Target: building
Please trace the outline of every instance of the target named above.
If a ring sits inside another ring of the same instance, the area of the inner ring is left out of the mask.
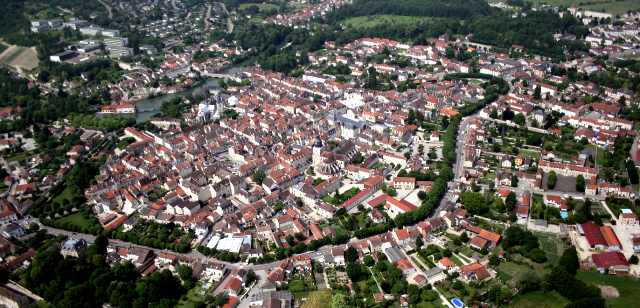
[[[476,280],[480,281],[491,277],[491,275],[487,269],[481,264],[477,262],[471,264],[460,267],[460,273],[462,278],[467,281]]]
[[[32,21],[31,22],[31,31],[35,33],[46,31],[50,29],[51,27],[47,21],[45,20],[34,20]]]
[[[88,21],[84,20],[75,20],[71,21],[68,21],[63,23],[64,28],[65,27],[69,27],[75,30],[79,30],[81,28],[89,27],[90,25],[90,23]]]
[[[31,306],[31,301],[29,297],[24,294],[5,285],[0,285],[0,306],[11,308],[26,308]]]
[[[13,207],[9,202],[9,201],[5,199],[1,199],[3,200],[0,200],[0,226],[3,226],[13,222],[14,222],[18,221],[16,213]]]
[[[87,243],[82,239],[77,240],[73,239],[69,239],[62,245],[60,253],[64,256],[66,257],[68,256],[78,258],[84,255],[86,250]]]
[[[416,270],[412,263],[407,259],[405,259],[397,262],[397,268],[401,269],[404,275],[406,275],[415,272]]]
[[[85,35],[98,36],[102,35],[103,28],[95,27],[84,27],[79,29],[80,32]]]
[[[114,46],[112,47],[108,47],[109,55],[110,58],[119,58],[123,56],[132,56],[134,55],[133,48],[128,47]]]
[[[621,209],[621,212],[619,218],[620,223],[624,225],[633,225],[638,224],[638,216],[629,209]]]
[[[604,226],[600,227],[592,223],[586,223],[577,225],[579,233],[585,236],[591,248],[599,250],[603,250],[608,249],[612,251],[618,251],[622,249],[622,246],[613,229],[609,226]]]
[[[107,48],[112,47],[123,47],[127,45],[128,43],[128,39],[126,38],[110,37],[112,38],[105,38],[103,41],[104,44]]]
[[[396,189],[400,189],[411,190],[415,189],[416,178],[404,177],[394,177],[393,180],[393,187]]]
[[[25,233],[25,229],[17,223],[10,223],[2,228],[2,236],[8,239],[12,238],[17,238],[23,236]]]
[[[55,54],[50,56],[50,61],[55,62],[62,62],[75,57],[77,56],[77,52],[75,51],[68,50],[57,54]]]
[[[606,252],[592,255],[592,258],[598,269],[602,274],[608,269],[610,274],[624,273],[628,273],[630,269],[630,265],[624,255],[618,251],[613,252]]]

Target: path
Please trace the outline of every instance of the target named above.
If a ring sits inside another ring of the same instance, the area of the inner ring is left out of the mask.
[[[375,281],[379,291],[381,293],[383,292],[381,287],[374,274],[373,273],[373,272],[370,267],[367,267],[369,270],[371,274],[374,279],[374,281]]]
[[[108,12],[108,17],[110,20],[113,16],[111,7],[104,2],[102,1],[104,0],[98,0],[99,2],[105,6]]]
[[[220,4],[227,14],[227,16],[228,28],[227,33],[232,33],[233,31],[234,26],[228,11],[224,3],[220,2],[219,4]]]
[[[63,7],[57,6],[57,8],[58,8],[64,12],[68,14],[73,14],[70,10],[62,8]]]
[[[611,215],[611,218],[615,220],[617,218],[610,209],[606,203],[607,202],[601,201],[600,202],[601,206]]]
[[[211,16],[211,5],[207,5],[207,12],[204,20],[205,26],[204,30],[205,32],[208,28],[209,29],[211,23],[210,23],[209,19]],[[188,20],[188,17],[187,18]]]

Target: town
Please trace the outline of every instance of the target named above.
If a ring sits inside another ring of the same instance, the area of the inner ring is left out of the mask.
[[[515,22],[538,16],[569,24],[570,31],[547,32],[550,46],[558,46],[560,57],[523,45],[493,46],[481,31],[454,34],[450,30],[413,40],[361,36],[345,41],[344,36],[325,36],[336,15],[369,5],[361,0],[263,2],[149,1],[98,1],[101,10],[82,20],[85,8],[49,8],[34,15],[26,29],[33,35],[61,33],[65,48],[48,53],[36,70],[13,65],[1,55],[0,166],[0,232],[0,303],[8,307],[47,307],[51,306],[280,308],[337,307],[596,307],[633,305],[640,282],[640,240],[639,115],[640,67],[636,53],[640,30],[635,12],[616,14],[574,7],[557,7],[513,1],[481,4]],[[134,20],[126,30],[104,21],[105,17]],[[340,25],[347,33],[362,16],[354,15]],[[264,34],[249,38],[248,29]]]

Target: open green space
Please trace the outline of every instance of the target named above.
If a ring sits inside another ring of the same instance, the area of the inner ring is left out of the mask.
[[[239,5],[239,8],[244,10],[245,9],[249,7],[254,5],[258,7],[260,10],[261,11],[274,9],[278,9],[278,6],[274,4],[260,3],[244,3]]]
[[[540,152],[527,150],[521,150],[518,152],[520,156],[527,157],[529,157],[539,159],[540,157]]]
[[[72,197],[71,192],[69,187],[66,187],[60,194],[53,198],[52,202],[58,202],[60,205],[62,201],[64,198],[70,202],[71,202]]]
[[[453,255],[449,258],[449,259],[455,263],[456,265],[460,267],[464,265],[464,264],[460,259]]]
[[[570,303],[570,301],[563,297],[556,291],[544,293],[540,291],[536,291],[534,292],[530,292],[523,295],[519,294],[513,297],[509,304],[504,307],[523,308],[560,308]]]
[[[85,220],[80,212],[78,212],[61,218],[59,220],[60,223],[66,222],[82,227],[89,228],[90,224]]]
[[[496,269],[499,274],[499,279],[504,283],[508,282],[509,281],[514,278],[512,276],[508,274],[504,271],[498,268]]]
[[[307,298],[309,299],[302,304],[301,308],[330,308],[332,300],[332,290],[324,290],[322,291],[316,291],[310,292]]]
[[[619,291],[620,295],[618,298],[611,299],[607,299],[607,307],[636,307],[640,300],[640,281],[635,279],[610,275],[603,275],[596,271],[578,271],[576,277],[582,281],[596,285],[602,285],[615,287]]]
[[[344,24],[348,27],[352,27],[356,28],[376,26],[382,24],[396,25],[405,24],[413,24],[430,21],[434,20],[434,18],[426,17],[406,16],[394,15],[380,14],[382,15],[362,16],[349,18],[344,21]]]
[[[178,305],[178,307],[187,308],[192,308],[196,306],[196,303],[204,300],[204,297],[199,294],[202,289],[202,287],[199,283],[197,286],[190,290],[189,291],[186,296],[186,300],[181,300]]]

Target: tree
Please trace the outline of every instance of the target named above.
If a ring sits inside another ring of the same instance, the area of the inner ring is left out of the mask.
[[[579,175],[577,176],[576,185],[576,190],[580,192],[584,192],[585,190],[585,179],[583,175]]]
[[[522,113],[518,113],[514,118],[513,120],[516,124],[520,125],[524,125],[526,123],[526,119],[524,115]]]
[[[575,247],[576,246],[572,246],[564,251],[561,257],[558,262],[558,266],[564,267],[567,272],[572,275],[575,275],[580,266],[578,253]]]
[[[528,257],[533,261],[537,263],[542,263],[546,261],[547,259],[545,251],[539,248],[534,248],[527,254],[527,258]]]
[[[346,262],[355,262],[358,258],[358,254],[357,250],[353,247],[349,247],[345,252],[344,257]]]
[[[361,264],[355,262],[351,262],[347,264],[347,266],[346,271],[348,276],[352,281],[356,281],[359,276],[363,273],[362,269]]]
[[[246,284],[248,285],[254,281],[256,280],[256,274],[253,269],[249,269],[247,273],[247,280]]]
[[[511,183],[511,187],[518,187],[518,177],[514,174],[513,176],[512,174]]]
[[[556,173],[553,171],[552,170],[549,174],[548,178],[547,187],[550,189],[554,189],[555,185],[556,185],[557,177]]]
[[[332,308],[351,308],[348,301],[347,296],[342,293],[337,293],[339,294],[334,295],[332,301]]]
[[[515,192],[511,191],[507,196],[505,203],[507,211],[511,212],[512,211],[515,209],[516,201],[516,196]]]
[[[288,246],[293,246],[294,242],[294,235],[293,237],[290,233],[289,235],[287,235],[285,239],[286,239],[286,242],[290,245]]]
[[[265,172],[261,170],[257,170],[252,177],[254,182],[258,185],[262,185],[262,183],[264,179],[266,176]]]
[[[215,301],[214,301],[216,306],[221,307],[225,305],[229,300],[230,299],[228,293],[226,292],[219,292],[215,297]]]
[[[538,100],[541,99],[541,86],[537,85],[536,86],[536,87],[534,91],[533,97]]]
[[[425,192],[421,190],[422,191],[419,191],[417,195],[420,200],[422,200],[426,199],[427,195],[426,192]]]
[[[459,238],[461,242],[466,243],[470,240],[469,239],[468,235],[466,231],[463,231]]]
[[[294,233],[294,235],[295,239],[299,241],[303,241],[304,240],[304,236],[301,232],[298,232]]]
[[[193,269],[189,266],[185,264],[183,264],[179,266],[178,271],[179,277],[185,282],[192,279],[193,277]]]
[[[375,260],[372,256],[368,255],[363,258],[363,260],[364,264],[369,267],[373,266],[375,264]]]
[[[424,243],[421,236],[418,236],[415,241],[415,244],[418,250],[424,245]]]
[[[33,232],[35,232],[39,230],[40,228],[38,224],[39,223],[33,222],[29,225],[29,230]]]
[[[302,207],[304,204],[302,199],[300,198],[296,198],[296,202],[295,200],[297,206],[300,207]]]
[[[529,292],[538,290],[540,285],[541,280],[539,275],[535,271],[531,269],[527,269],[522,272],[519,280],[517,283],[517,287],[519,291],[523,294]]]
[[[631,264],[637,264],[639,263],[639,259],[635,254],[633,255],[632,255],[628,261]]]
[[[492,254],[489,259],[489,264],[492,266],[498,266],[500,263],[500,259],[496,254]]]
[[[599,226],[603,226],[603,222],[599,213],[597,211],[596,214],[593,215],[593,220],[594,224],[598,225]]]

